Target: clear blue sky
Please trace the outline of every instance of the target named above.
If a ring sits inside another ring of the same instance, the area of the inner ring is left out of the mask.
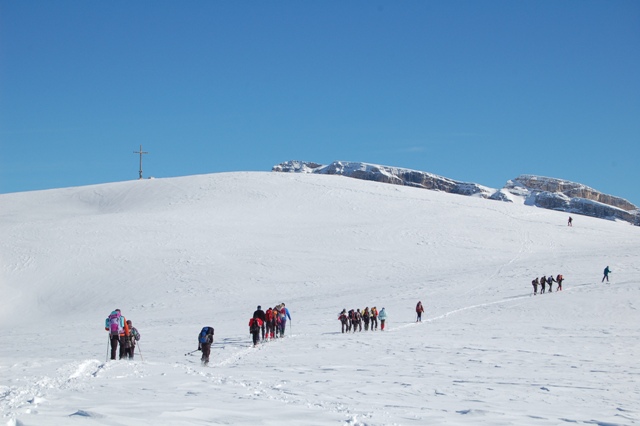
[[[640,1],[299,1],[16,1],[0,0],[0,193],[84,185],[138,179],[138,157],[132,152],[144,145],[144,176],[167,177],[230,171],[268,171],[277,163],[295,159],[327,164],[334,160],[359,161],[415,169],[498,188],[519,174],[528,173],[576,181],[640,205]]]

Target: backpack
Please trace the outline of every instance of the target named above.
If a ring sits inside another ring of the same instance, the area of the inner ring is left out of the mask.
[[[214,332],[214,328],[212,327],[204,326],[206,327],[203,327],[198,337],[198,341],[201,345],[202,344],[212,343],[213,339]]]
[[[563,275],[559,274],[556,279],[558,282],[562,281],[563,279]]]
[[[262,322],[259,318],[251,318],[249,322],[250,330],[251,333],[255,333],[259,332],[261,328]]]
[[[111,335],[118,335],[120,334],[122,330],[121,325],[121,313],[116,311],[114,311],[108,316],[109,331]]]

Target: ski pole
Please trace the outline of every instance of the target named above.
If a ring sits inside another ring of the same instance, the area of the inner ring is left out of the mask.
[[[201,349],[196,349],[196,350],[183,354],[186,356],[191,354],[200,350]]]

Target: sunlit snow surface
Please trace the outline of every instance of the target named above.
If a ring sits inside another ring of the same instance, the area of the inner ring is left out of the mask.
[[[271,173],[226,173],[178,178],[135,181],[67,189],[0,195],[0,423],[10,425],[258,425],[442,425],[630,425],[640,423],[640,228],[628,224],[574,215],[573,227],[567,227],[567,214],[527,206],[332,176]],[[104,319],[117,307],[141,332],[140,350],[134,361],[106,361],[108,347]],[[293,316],[286,337],[252,348],[247,322],[258,305],[267,308],[284,301]],[[342,308],[385,307],[389,317],[386,330],[342,335],[337,317]],[[531,296],[533,277],[562,273],[566,279],[563,292]],[[200,328],[207,324],[216,328],[210,367],[200,366],[196,340]],[[426,308],[422,323],[415,323],[414,306],[420,299]],[[613,269],[610,284],[600,282],[606,265]]]

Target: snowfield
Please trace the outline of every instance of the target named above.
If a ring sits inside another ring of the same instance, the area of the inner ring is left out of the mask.
[[[255,172],[231,173],[126,182],[83,187],[0,195],[0,408],[5,425],[443,425],[629,425],[640,424],[640,228],[624,223],[573,215],[573,227],[567,227],[567,214],[533,207],[333,176]],[[134,361],[106,361],[109,346],[103,320],[118,307],[143,336]],[[293,316],[285,337],[252,348],[247,322],[258,305],[267,308],[284,301]],[[386,330],[342,335],[337,317],[342,308],[385,307],[389,317]],[[201,367],[197,347],[197,333],[207,324],[216,328],[210,367]],[[537,276],[564,274],[564,291],[532,296],[531,280]],[[422,323],[416,323],[414,307],[419,299],[425,306]],[[610,284],[600,282],[606,265],[612,269]]]

